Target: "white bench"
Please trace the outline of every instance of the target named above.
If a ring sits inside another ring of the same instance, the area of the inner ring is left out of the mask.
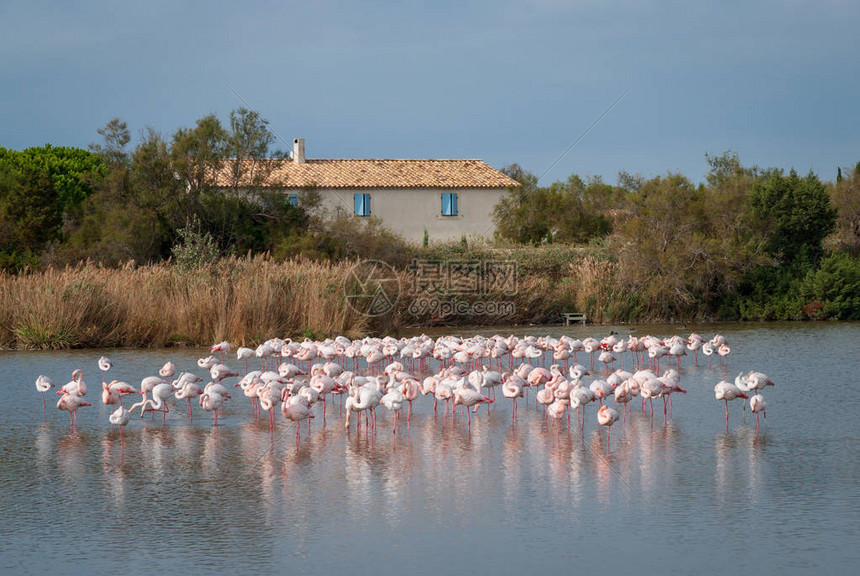
[[[565,320],[565,325],[569,325],[573,322],[584,324],[586,324],[587,320],[585,313],[563,313]]]

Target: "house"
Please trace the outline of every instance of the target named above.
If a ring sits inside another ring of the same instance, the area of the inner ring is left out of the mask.
[[[509,189],[519,187],[519,183],[480,160],[432,159],[306,159],[304,139],[296,138],[291,159],[265,161],[277,164],[267,166],[260,186],[284,190],[294,201],[298,201],[300,191],[313,188],[320,194],[321,207],[330,214],[349,214],[359,218],[377,217],[383,224],[411,242],[421,243],[426,232],[429,240],[459,240],[462,236],[492,238],[495,227],[492,216],[493,208]]]

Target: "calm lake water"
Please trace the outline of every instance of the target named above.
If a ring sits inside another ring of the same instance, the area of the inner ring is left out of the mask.
[[[103,353],[115,361],[110,376],[137,384],[170,359],[181,369],[204,374],[195,364],[205,350],[102,350],[47,353],[0,351],[0,574],[89,573],[311,573],[444,574],[452,572],[497,573],[602,570],[620,574],[834,574],[855,573],[860,555],[860,402],[857,397],[860,360],[860,324],[795,323],[688,326],[637,326],[636,335],[726,334],[732,349],[727,369],[685,358],[681,378],[688,395],[676,395],[672,414],[665,422],[661,410],[651,419],[635,400],[632,421],[613,427],[610,441],[596,423],[596,407],[589,406],[583,432],[545,425],[542,409],[520,403],[519,420],[511,425],[511,404],[498,393],[494,408],[474,413],[470,432],[465,417],[434,417],[431,398],[418,398],[411,426],[392,435],[389,417],[381,407],[376,433],[345,431],[335,408],[323,428],[320,405],[309,437],[303,427],[300,444],[279,413],[273,445],[267,419],[252,419],[249,401],[237,393],[213,429],[211,415],[196,408],[191,421],[177,403],[166,421],[134,418],[124,431],[124,449],[101,401],[97,360]],[[735,401],[727,434],[722,403],[714,399],[713,384],[752,369],[766,372],[778,385],[767,390],[767,416],[757,434],[754,419]],[[70,434],[68,415],[54,408],[58,397],[51,393],[46,416],[33,380],[44,373],[62,386],[74,368],[83,368],[93,407],[79,410],[77,430]],[[603,337],[611,328],[626,336],[629,327],[536,327],[530,333]],[[523,334],[530,330],[508,327],[497,332]],[[243,369],[235,357],[227,364]]]

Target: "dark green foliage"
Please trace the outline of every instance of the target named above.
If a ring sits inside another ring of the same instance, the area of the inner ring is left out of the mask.
[[[48,178],[53,189],[52,194],[55,198],[53,208],[62,214],[79,205],[92,192],[92,183],[107,173],[108,168],[99,155],[82,149],[69,147],[55,147],[47,143],[44,147],[34,147],[19,151],[11,150],[0,147],[0,162],[5,162],[12,171],[20,175],[29,174],[39,174]]]
[[[749,206],[749,222],[756,232],[764,250],[783,264],[791,264],[798,260],[815,264],[824,253],[823,242],[835,227],[837,213],[830,203],[830,198],[826,187],[812,171],[802,179],[792,169],[786,177],[781,170],[771,170],[763,178],[756,181],[750,193]]]
[[[63,224],[91,193],[93,182],[98,182],[107,169],[98,156],[83,149],[46,146],[17,151],[0,148],[0,269],[17,270],[27,267],[38,267],[40,254],[52,244],[62,241],[64,235]]]
[[[516,164],[501,170],[522,184],[521,188],[514,189],[494,208],[493,217],[498,238],[525,244],[537,244],[549,242],[585,242],[592,238],[604,236],[610,232],[611,222],[604,213],[613,206],[613,198],[619,194],[614,187],[606,185],[599,179],[592,179],[586,184],[576,175],[571,176],[566,183],[557,182],[547,187],[537,187],[537,179]]]
[[[808,273],[799,286],[800,297],[804,304],[803,309],[807,316],[818,318],[828,318],[842,320],[860,320],[860,258],[850,256],[844,253],[835,253],[822,260],[819,268]]]
[[[405,270],[413,258],[485,262],[502,260],[516,263],[523,318],[538,322],[576,305],[604,320],[726,318],[749,319],[860,319],[860,192],[860,163],[851,171],[840,169],[836,183],[821,183],[816,175],[742,166],[736,153],[706,156],[711,169],[704,184],[697,185],[678,173],[649,179],[621,172],[616,186],[576,176],[540,188],[536,177],[515,164],[503,170],[522,184],[493,209],[500,244],[485,247],[476,237],[432,246],[426,231],[422,248],[408,244],[376,220],[345,216],[322,219],[320,192],[312,188],[300,192],[298,206],[291,205],[288,194],[262,186],[282,153],[270,150],[275,141],[264,120],[251,110],[238,109],[225,127],[213,114],[200,119],[193,128],[177,130],[169,139],[146,128],[133,150],[127,124],[115,118],[98,131],[103,141],[87,150],[47,146],[18,152],[0,148],[0,268],[16,271],[89,259],[111,266],[130,261],[149,263],[172,259],[178,266],[194,268],[226,256],[269,253],[277,259],[299,256],[324,260],[374,258]],[[36,322],[27,337],[36,341],[47,332]]]

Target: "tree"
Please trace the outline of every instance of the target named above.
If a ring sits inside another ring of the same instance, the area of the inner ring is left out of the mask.
[[[837,214],[831,203],[827,188],[812,171],[801,179],[793,169],[786,175],[780,170],[772,169],[754,183],[749,196],[749,215],[751,227],[756,230],[763,249],[784,265],[801,264],[816,264],[823,254],[823,241],[835,227]]]
[[[230,132],[227,138],[225,153],[225,159],[227,163],[230,177],[229,186],[237,190],[241,187],[246,189],[260,186],[269,176],[275,165],[268,161],[271,155],[270,149],[275,139],[273,134],[268,127],[268,122],[260,117],[258,113],[244,108],[240,108],[231,112],[230,119]],[[276,152],[274,156],[283,156],[281,152]]]
[[[521,188],[513,188],[494,208],[494,220],[496,224],[496,236],[520,243],[563,242],[583,242],[593,237],[605,235],[610,231],[610,222],[601,212],[604,200],[600,195],[606,192],[605,185],[598,179],[591,179],[587,185],[577,175],[572,175],[567,182],[557,182],[547,187],[536,187],[537,179],[514,164],[502,171],[522,183]]]
[[[17,269],[24,265],[37,266],[44,251],[64,239],[64,226],[91,193],[108,169],[99,156],[83,149],[47,146],[16,151],[0,148],[0,163],[3,167],[0,188],[0,249],[5,254],[3,267]]]
[[[853,171],[833,185],[830,190],[831,200],[838,213],[832,239],[836,247],[847,252],[854,257],[860,255],[860,164],[858,164]]]
[[[118,118],[113,118],[102,128],[97,131],[102,137],[104,142],[103,144],[94,143],[90,145],[90,150],[95,153],[103,156],[110,165],[119,165],[124,164],[127,159],[126,147],[130,141],[130,134],[126,122],[122,121]]]
[[[228,134],[218,119],[215,115],[208,115],[198,120],[194,129],[181,128],[175,132],[172,139],[171,154],[174,169],[187,192],[192,195],[197,194],[212,187],[214,174],[219,170],[228,146]]]
[[[705,186],[696,186],[681,174],[671,174],[644,182],[638,193],[631,197],[631,217],[619,227],[617,235],[619,260],[631,293],[637,293],[649,310],[655,313],[689,317],[715,311],[723,297],[738,285],[746,272],[761,260],[746,248],[742,235],[714,227],[713,190]]]

